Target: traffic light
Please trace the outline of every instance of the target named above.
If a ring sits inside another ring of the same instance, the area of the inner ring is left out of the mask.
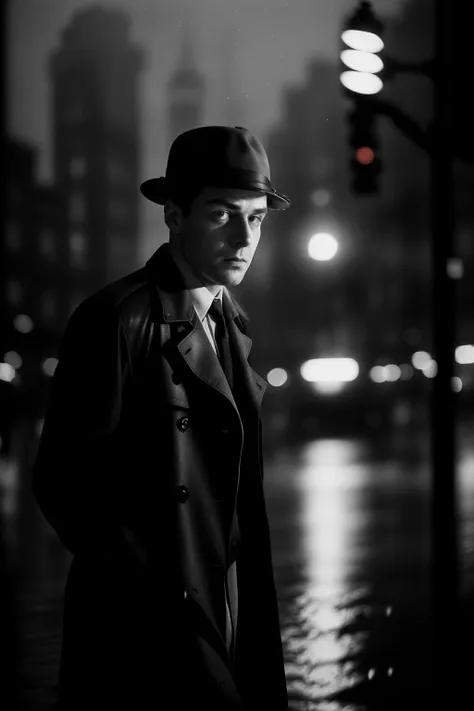
[[[379,55],[385,46],[382,37],[383,25],[374,14],[369,2],[363,1],[352,15],[347,19],[341,36],[343,47],[340,57],[343,65],[340,77],[341,82],[349,96],[355,94],[372,95],[378,93],[383,87],[383,82],[379,75],[384,67],[383,59]]]
[[[375,122],[376,118],[375,100],[370,97],[381,91],[384,84],[380,75],[384,67],[384,63],[380,55],[384,47],[382,36],[383,25],[373,13],[370,2],[364,0],[346,20],[341,36],[343,47],[341,54],[342,69],[340,79],[344,93],[351,101],[352,106],[348,118],[350,129],[349,141],[350,147],[350,164],[352,175],[352,187],[355,192],[368,194],[377,192],[377,181],[381,168],[381,162]]]
[[[350,164],[352,175],[352,187],[355,192],[361,194],[368,194],[377,192],[378,187],[377,183],[379,174],[381,170],[381,161],[376,129],[375,116],[365,99],[355,101],[353,110],[349,113],[348,118],[350,129],[349,135],[350,155]]]

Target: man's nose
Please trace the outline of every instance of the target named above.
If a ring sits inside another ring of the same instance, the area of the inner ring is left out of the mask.
[[[251,243],[252,239],[252,231],[250,226],[246,218],[243,217],[236,222],[235,227],[233,234],[233,238],[236,244],[247,246]]]

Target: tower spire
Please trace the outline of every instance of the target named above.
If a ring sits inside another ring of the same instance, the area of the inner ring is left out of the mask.
[[[168,85],[168,95],[169,103],[168,126],[170,142],[182,132],[201,125],[203,118],[205,91],[204,77],[196,70],[195,47],[189,29],[185,28],[183,35],[177,68],[171,75]]]

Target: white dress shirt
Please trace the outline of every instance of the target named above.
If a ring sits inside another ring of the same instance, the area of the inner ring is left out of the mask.
[[[214,336],[216,325],[214,320],[208,313],[214,298],[219,298],[222,304],[223,286],[219,286],[219,290],[214,297],[207,287],[202,284],[184,259],[179,249],[175,244],[170,242],[169,247],[170,253],[177,265],[183,278],[186,287],[191,297],[194,308],[202,323],[207,336],[214,350],[217,355],[217,350]]]

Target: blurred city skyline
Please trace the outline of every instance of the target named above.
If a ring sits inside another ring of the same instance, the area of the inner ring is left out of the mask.
[[[170,138],[168,124],[169,97],[166,85],[179,65],[185,36],[189,37],[196,70],[203,75],[205,86],[205,98],[202,123],[245,125],[265,141],[266,134],[280,122],[282,95],[286,87],[303,83],[308,63],[315,58],[337,62],[339,49],[339,32],[344,15],[357,5],[355,0],[311,1],[262,0],[258,2],[223,0],[201,0],[197,3],[190,0],[166,0],[123,2],[116,0],[43,0],[39,3],[23,0],[11,0],[7,16],[7,129],[9,135],[31,144],[38,152],[38,179],[42,182],[53,182],[51,139],[51,90],[48,65],[51,54],[59,46],[62,33],[77,12],[93,6],[124,10],[131,18],[131,39],[144,53],[144,65],[140,80],[140,172],[142,180],[164,174]],[[141,204],[140,250],[142,258],[147,258],[163,239],[162,219],[155,206],[143,200]],[[403,5],[405,0],[375,0],[373,7],[379,14],[396,13]]]

